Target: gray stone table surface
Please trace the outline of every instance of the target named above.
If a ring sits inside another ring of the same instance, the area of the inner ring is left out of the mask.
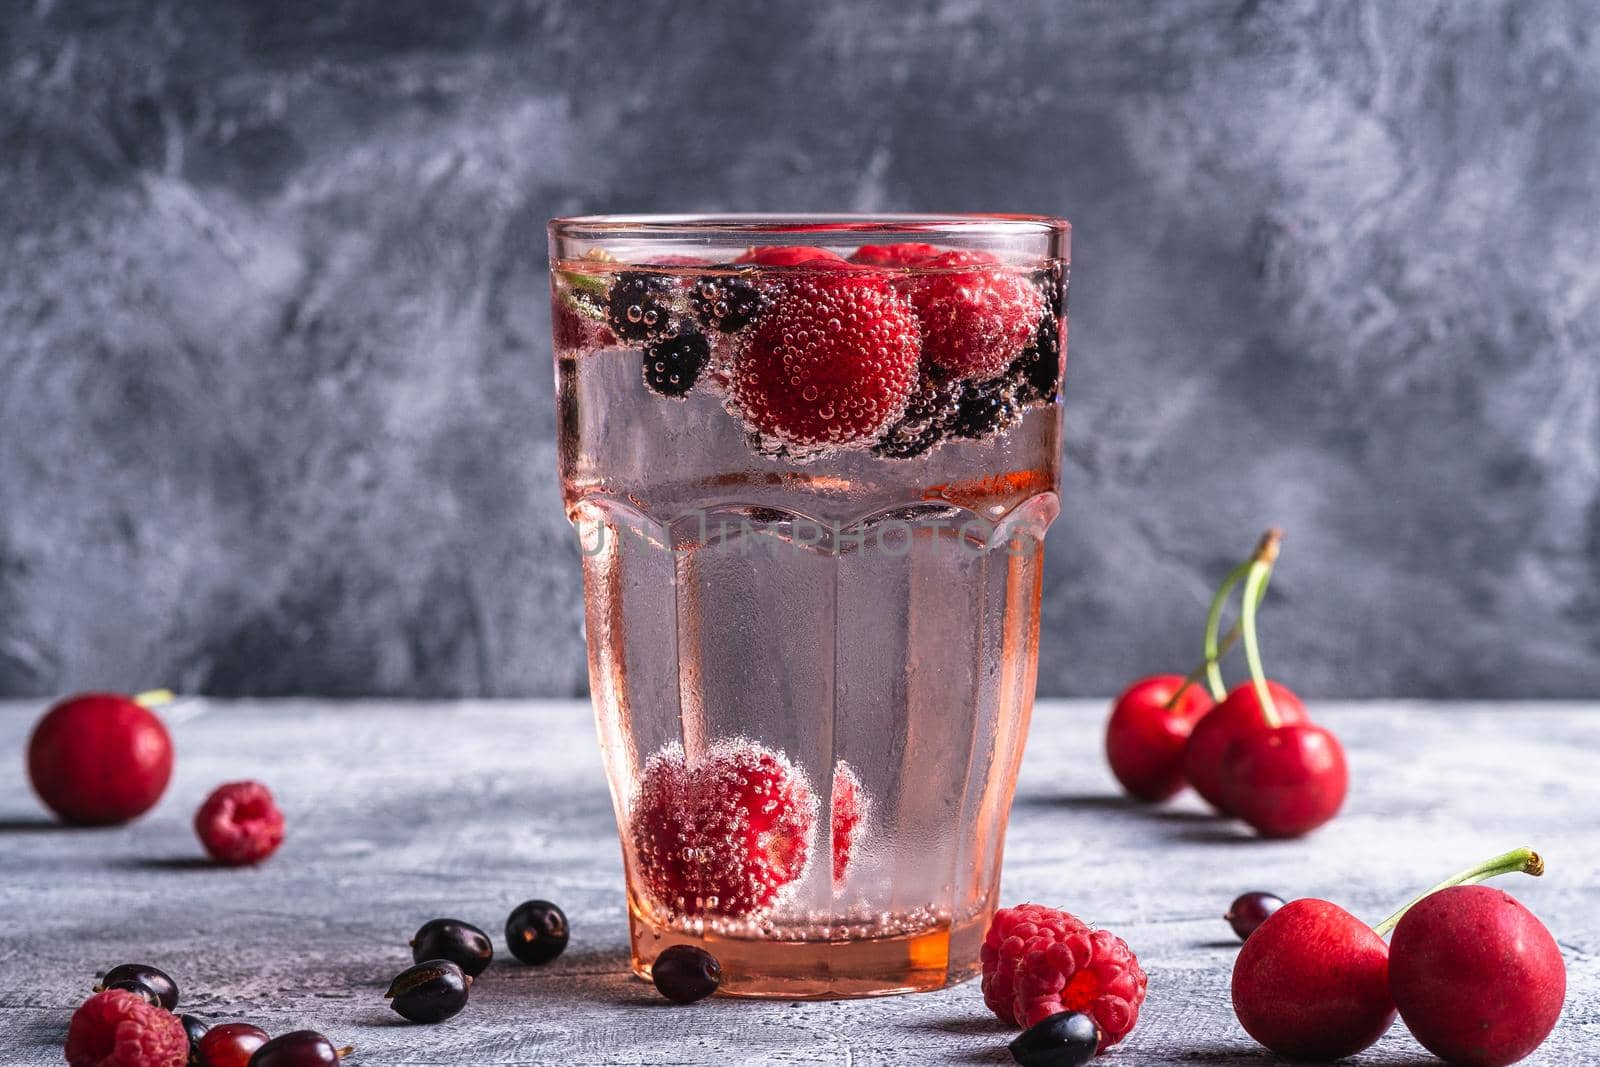
[[[975,983],[920,996],[839,1002],[714,1001],[673,1009],[628,974],[620,859],[588,709],[577,702],[404,704],[300,701],[180,703],[169,710],[179,761],[164,801],[142,821],[119,830],[63,830],[43,818],[20,770],[25,739],[39,704],[0,704],[0,1064],[58,1063],[67,1020],[100,969],[129,959],[162,964],[183,984],[187,1009],[214,1019],[248,1018],[275,1032],[308,1025],[357,1046],[360,1065],[487,1064],[1006,1064],[1008,1031],[988,1015]],[[1257,1064],[1270,1061],[1239,1029],[1228,1002],[1229,969],[1237,945],[1219,917],[1235,892],[1258,887],[1334,899],[1374,921],[1419,888],[1481,857],[1527,842],[1546,855],[1548,875],[1503,881],[1555,931],[1569,964],[1569,1000],[1556,1032],[1529,1065],[1600,1062],[1600,705],[1328,704],[1316,710],[1351,750],[1353,790],[1342,817],[1305,842],[1262,843],[1205,814],[1192,796],[1152,813],[1120,801],[1099,750],[1104,703],[1048,702],[1038,706],[1011,827],[1002,900],[1056,903],[1127,938],[1151,976],[1140,1026],[1108,1062],[1124,1064]],[[495,933],[512,905],[534,895],[561,902],[575,927],[570,951],[543,970],[498,960],[477,984],[468,1011],[437,1028],[406,1027],[384,1007],[383,987],[409,960],[405,941],[420,922],[443,913],[476,921]],[[258,870],[226,871],[205,865],[189,824],[193,810],[216,783],[252,776],[274,787],[290,820],[282,851]],[[1382,1065],[1432,1062],[1399,1025],[1360,1061]]]

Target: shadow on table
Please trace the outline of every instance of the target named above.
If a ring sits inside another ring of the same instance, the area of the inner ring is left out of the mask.
[[[1120,794],[1059,794],[1049,795],[1019,794],[1013,803],[1016,809],[1061,809],[1091,812],[1127,814],[1139,818],[1181,823],[1213,823],[1221,821],[1221,816],[1211,812],[1167,808],[1138,802]]]
[[[132,857],[118,858],[113,864],[121,869],[169,872],[178,872],[227,869],[207,857],[191,855],[184,856],[152,857]]]
[[[88,832],[98,829],[109,829],[104,827],[75,827],[60,823],[43,815],[26,815],[22,816],[0,816],[0,834],[53,832],[76,833]]]

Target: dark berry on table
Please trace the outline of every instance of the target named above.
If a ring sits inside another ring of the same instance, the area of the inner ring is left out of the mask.
[[[118,990],[131,993],[139,997],[153,1006],[161,1007],[159,994],[141,982],[131,979],[124,979],[105,985],[102,989],[109,990]]]
[[[943,380],[940,376],[924,373],[912,394],[902,418],[886,430],[872,450],[879,455],[889,458],[910,458],[927,452],[943,438],[946,424],[954,412],[962,389],[961,382]]]
[[[955,436],[972,439],[982,438],[1006,429],[1016,422],[1020,414],[1012,383],[1003,377],[968,385],[962,393],[948,431]]]
[[[467,1005],[472,979],[456,964],[442,958],[419,963],[404,971],[394,979],[385,995],[394,1011],[409,1021],[428,1024],[441,1022],[458,1014]]]
[[[1241,941],[1246,939],[1286,902],[1272,893],[1253,891],[1241,895],[1233,901],[1224,917]]]
[[[269,1036],[265,1030],[251,1024],[235,1022],[217,1025],[209,1029],[194,1046],[196,1053],[194,1060],[200,1067],[247,1067],[256,1051],[268,1043]]]
[[[737,276],[707,276],[696,281],[690,295],[690,303],[696,317],[705,328],[728,333],[736,332],[749,324],[762,308],[764,301],[763,293],[751,279]]]
[[[667,999],[679,1004],[693,1003],[713,994],[719,987],[722,975],[720,964],[711,954],[695,946],[681,944],[669,947],[657,956],[652,966],[652,979],[657,990]]]
[[[64,1057],[69,1067],[180,1067],[188,1056],[188,1042],[184,1028],[176,1016],[125,991],[109,990],[94,994],[78,1008],[71,1018],[64,1045]],[[6,1062],[17,1062],[9,1057]]]
[[[607,295],[607,321],[615,334],[623,340],[638,342],[650,340],[664,333],[671,319],[671,289],[665,280],[653,274],[630,271],[619,273],[614,279]]]
[[[192,1067],[201,1067],[201,1062],[198,1057],[198,1050],[200,1042],[209,1030],[209,1024],[193,1015],[185,1014],[178,1017],[183,1026],[189,1043],[190,1056],[189,1063]]]
[[[435,919],[423,924],[410,942],[414,963],[443,959],[454,963],[470,977],[477,977],[488,967],[493,957],[492,944],[486,932],[473,925],[457,919]]]
[[[710,354],[710,344],[704,334],[693,331],[684,331],[652,341],[646,347],[643,358],[643,372],[646,383],[651,390],[665,396],[680,397],[688,393],[695,383]]]
[[[354,1050],[349,1047],[336,1049],[330,1040],[316,1031],[302,1030],[282,1035],[269,1041],[258,1049],[249,1061],[247,1067],[332,1067]]]
[[[569,925],[564,912],[555,904],[542,900],[530,900],[517,906],[507,919],[505,933],[508,948],[519,961],[531,965],[546,964],[561,955],[569,942]]]
[[[121,983],[128,982],[136,983],[155,995],[154,1003],[171,1012],[179,1004],[179,990],[173,979],[164,972],[148,964],[123,964],[110,969],[99,980],[95,990],[121,988]]]
[[[1009,1044],[1013,1060],[1024,1067],[1080,1067],[1096,1056],[1101,1039],[1101,1034],[1093,1019],[1085,1013],[1069,1011],[1051,1015],[1027,1030]]]

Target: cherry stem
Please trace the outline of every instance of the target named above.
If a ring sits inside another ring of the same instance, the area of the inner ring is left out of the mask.
[[[1246,658],[1252,682],[1268,728],[1277,729],[1282,725],[1282,720],[1273,700],[1262,665],[1256,623],[1257,609],[1276,560],[1283,535],[1281,529],[1271,528],[1263,537],[1249,564],[1241,601],[1241,621]]]
[[[1542,858],[1532,849],[1524,847],[1504,853],[1457,874],[1434,886],[1409,902],[1398,911],[1373,928],[1382,937],[1391,932],[1409,910],[1422,900],[1442,890],[1461,885],[1472,885],[1503,874],[1522,873],[1537,877],[1544,873],[1545,867]]]
[[[1233,625],[1219,647],[1217,636],[1223,611],[1234,587],[1248,576],[1251,567],[1264,550],[1274,531],[1268,531],[1252,557],[1239,565],[1225,577],[1209,605],[1205,629],[1204,660],[1195,672],[1203,673],[1214,700],[1220,703],[1228,694],[1219,666],[1221,658],[1240,636],[1242,619]],[[1268,578],[1262,582],[1256,600],[1257,605],[1265,594],[1270,577],[1270,567]],[[1179,693],[1191,683],[1187,677]]]
[[[1208,658],[1191,670],[1183,679],[1179,686],[1163,706],[1164,711],[1172,711],[1186,690],[1195,684],[1207,678],[1208,672],[1230,651],[1241,635],[1240,625],[1236,622],[1222,638],[1216,655]]]
[[[134,703],[148,710],[168,704],[175,700],[175,694],[169,689],[155,689],[139,693],[131,698]]]

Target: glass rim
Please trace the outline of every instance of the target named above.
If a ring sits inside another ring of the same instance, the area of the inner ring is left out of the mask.
[[[552,238],[598,240],[634,237],[665,239],[680,235],[684,237],[751,234],[794,236],[807,234],[880,236],[889,235],[947,235],[974,238],[988,237],[1020,238],[1070,234],[1072,224],[1063,217],[1029,214],[981,213],[927,214],[913,213],[726,213],[718,214],[602,214],[551,218],[547,228]]]

